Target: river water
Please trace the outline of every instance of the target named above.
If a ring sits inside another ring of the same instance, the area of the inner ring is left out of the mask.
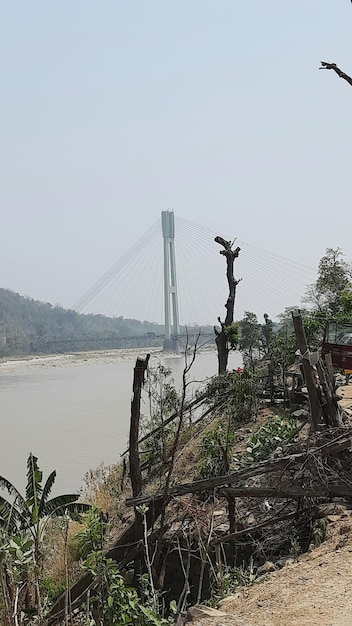
[[[45,478],[54,469],[58,470],[54,493],[72,493],[81,487],[85,473],[103,463],[107,465],[120,461],[120,455],[127,447],[134,362],[137,356],[145,357],[141,350],[118,350],[107,353],[53,356],[20,361],[10,361],[0,364],[0,413],[1,429],[0,452],[0,475],[5,476],[21,490],[25,487],[26,461],[30,452],[37,456]],[[217,357],[215,349],[198,353],[189,376],[194,386],[217,373]],[[177,389],[181,384],[184,361],[184,356],[167,356],[154,349],[151,355],[150,364],[154,368],[159,362],[171,368]],[[241,363],[240,353],[231,353],[229,368],[237,368]]]

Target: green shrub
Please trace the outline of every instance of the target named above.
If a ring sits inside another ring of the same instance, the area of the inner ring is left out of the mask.
[[[231,427],[228,420],[222,419],[217,422],[213,427],[206,432],[201,444],[201,449],[197,472],[193,480],[200,480],[223,475],[228,473],[233,454],[233,448],[235,441],[235,434]],[[211,491],[205,491],[198,494],[201,499],[206,499],[211,495]]]
[[[89,617],[89,626],[120,626],[131,624],[138,626],[146,626],[150,624],[156,626],[162,626],[168,624],[154,609],[148,586],[148,576],[143,576],[141,581],[142,599],[138,596],[136,589],[126,585],[124,578],[121,574],[115,561],[105,556],[103,548],[104,538],[108,525],[98,509],[92,508],[84,519],[85,528],[75,538],[78,549],[85,558],[84,569],[91,574],[96,583],[94,594],[89,600],[89,604],[86,608],[86,613]]]
[[[102,551],[98,550],[93,552],[87,557],[84,567],[91,574],[95,580],[101,581],[96,591],[95,597],[91,598],[90,603],[95,607],[94,616],[88,605],[86,613],[90,617],[89,626],[122,626],[132,624],[135,626],[162,626],[170,623],[161,617],[151,608],[143,605],[135,589],[126,586],[123,576],[119,572],[116,562],[105,557]]]
[[[57,579],[50,576],[46,576],[41,578],[41,585],[47,605],[52,605],[66,589],[66,579]]]
[[[241,375],[236,372],[232,372],[222,375],[213,377],[206,388],[207,402],[211,407],[220,411],[224,415],[230,418],[231,422],[235,425],[249,420],[255,415],[257,406],[256,381],[252,372],[246,367]]]
[[[263,425],[257,432],[252,435],[248,443],[245,454],[239,460],[241,465],[246,465],[250,463],[257,462],[266,459],[276,448],[281,447],[294,437],[297,431],[298,423],[296,420],[288,419],[278,416],[269,420],[268,424]]]

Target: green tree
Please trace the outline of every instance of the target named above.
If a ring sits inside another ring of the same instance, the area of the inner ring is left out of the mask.
[[[236,350],[238,347],[240,340],[240,326],[239,322],[233,322],[228,326],[224,327],[226,337],[231,350]]]
[[[250,365],[253,370],[255,361],[259,357],[260,344],[260,333],[261,327],[255,313],[246,311],[243,319],[239,321],[240,331],[240,339],[239,348],[243,355],[244,363]]]
[[[327,248],[326,253],[319,261],[318,270],[318,277],[315,284],[311,286],[305,299],[305,301],[313,304],[313,309],[321,311],[326,311],[330,317],[337,317],[345,314],[344,307],[344,303],[346,296],[351,290],[352,285],[351,280],[352,276],[350,264],[346,261],[340,248]]]

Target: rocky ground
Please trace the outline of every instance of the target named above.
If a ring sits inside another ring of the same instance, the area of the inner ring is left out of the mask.
[[[200,607],[191,608],[187,617],[187,623],[191,623],[195,626],[282,626],[283,622],[287,626],[347,626],[352,623],[352,512],[347,505],[329,505],[327,539],[321,546],[301,556],[295,561],[281,569],[268,573],[265,579],[247,588],[243,588],[235,595],[221,601],[217,610]],[[352,384],[347,386],[343,385],[338,389],[341,407],[352,415]]]

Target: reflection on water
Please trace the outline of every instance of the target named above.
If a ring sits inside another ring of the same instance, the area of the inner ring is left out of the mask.
[[[119,456],[126,448],[129,427],[130,407],[134,361],[122,362],[66,365],[23,368],[18,371],[0,371],[1,440],[0,447],[0,472],[22,489],[25,483],[27,457],[30,452],[38,456],[40,466],[46,477],[52,469],[57,469],[56,492],[70,492],[79,488],[84,474],[101,463],[110,464],[119,460]],[[217,359],[215,351],[198,355],[190,373],[190,380],[200,381],[215,374],[217,370]],[[172,369],[176,385],[181,385],[184,357],[165,357],[160,354],[153,354],[150,361],[152,367],[161,362]],[[240,356],[235,353],[231,357],[230,368],[236,368],[241,362]]]

